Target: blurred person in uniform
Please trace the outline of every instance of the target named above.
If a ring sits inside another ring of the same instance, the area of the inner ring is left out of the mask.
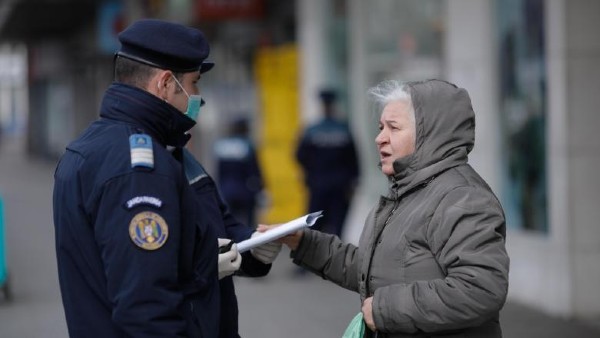
[[[508,288],[509,259],[505,247],[506,232],[504,212],[497,198],[486,183],[468,163],[468,155],[474,146],[475,116],[468,93],[463,89],[445,81],[429,80],[422,82],[385,81],[369,91],[379,113],[379,133],[375,139],[382,173],[389,179],[389,192],[376,203],[367,217],[358,245],[344,243],[336,236],[308,229],[300,231],[283,239],[292,251],[291,255],[295,263],[345,288],[359,293],[362,305],[361,313],[367,328],[363,337],[502,337],[498,314],[505,302]]]
[[[247,117],[236,117],[230,122],[228,135],[216,141],[214,145],[214,153],[217,163],[217,181],[222,195],[233,215],[238,219],[243,221],[250,226],[256,226],[256,215],[257,202],[263,190],[264,185],[255,147],[249,136],[249,122]]]
[[[0,151],[2,151],[3,144],[4,140],[3,141],[4,135],[4,129],[3,124],[1,118],[0,120]]]
[[[323,118],[317,123],[307,128],[300,139],[296,152],[296,158],[303,170],[305,183],[309,193],[308,212],[314,212],[323,210],[323,217],[316,226],[319,230],[336,235],[341,236],[346,217],[359,174],[359,169],[355,146],[352,135],[348,126],[345,122],[338,121],[335,117],[336,91],[329,89],[324,89],[318,94],[322,105]]]
[[[209,45],[201,31],[175,23],[145,18],[135,22],[118,35],[122,46],[115,56],[115,81],[106,91],[100,107],[100,118],[94,122],[75,140],[68,145],[56,168],[53,201],[56,247],[61,292],[70,337],[237,337],[237,305],[231,275],[240,269],[255,268],[249,274],[263,275],[271,266],[255,258],[251,252],[242,257],[234,244],[221,254],[218,247],[252,236],[253,230],[238,223],[228,214],[211,179],[202,172],[202,167],[184,147],[191,136],[188,132],[194,125],[202,103],[197,85],[202,75],[215,65],[207,61]],[[267,256],[273,257],[269,246]]]

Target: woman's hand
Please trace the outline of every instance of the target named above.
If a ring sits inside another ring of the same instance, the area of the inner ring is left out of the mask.
[[[369,297],[364,300],[362,307],[362,312],[365,323],[371,331],[376,332],[376,327],[374,321],[372,310],[372,305],[373,297]]]
[[[298,247],[301,240],[303,236],[303,232],[304,231],[300,230],[294,233],[283,237],[277,240],[277,242],[282,243],[289,247],[290,250],[295,251]],[[259,224],[257,228],[257,232],[263,232],[267,231],[272,228],[279,226],[280,224],[269,225]]]

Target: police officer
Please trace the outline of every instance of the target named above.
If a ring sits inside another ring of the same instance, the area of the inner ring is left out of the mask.
[[[233,119],[230,123],[229,135],[218,140],[214,145],[214,154],[217,161],[217,175],[219,188],[232,213],[239,219],[251,226],[255,225],[255,216],[257,203],[264,186],[255,147],[249,136],[249,127],[248,118],[241,116]]]
[[[75,140],[69,144],[56,169],[53,201],[59,280],[70,337],[218,337],[224,311],[222,304],[223,289],[218,285],[241,267],[242,259],[234,244],[229,251],[218,255],[218,247],[230,241],[218,237],[225,233],[222,214],[211,213],[212,205],[203,204],[198,187],[190,185],[189,177],[198,172],[184,167],[190,157],[184,146],[191,136],[186,132],[193,127],[201,102],[196,85],[202,74],[213,67],[213,63],[206,61],[209,51],[208,43],[199,30],[163,21],[146,19],[135,22],[118,36],[122,46],[115,57],[115,81],[106,91],[100,109],[100,119],[94,122]],[[267,250],[267,259],[273,259],[271,251]],[[195,183],[206,183],[196,178]]]
[[[296,157],[304,172],[305,182],[309,192],[309,212],[323,211],[323,218],[315,229],[341,236],[346,216],[359,173],[356,151],[352,135],[346,123],[336,120],[335,115],[335,103],[337,96],[333,89],[324,89],[319,92],[319,97],[322,104],[323,118],[317,123],[307,128],[300,139],[296,152]]]

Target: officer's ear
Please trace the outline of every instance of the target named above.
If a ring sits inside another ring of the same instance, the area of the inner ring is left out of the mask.
[[[169,96],[169,87],[172,80],[172,72],[165,70],[158,70],[155,75],[150,82],[149,85],[148,91],[152,93],[158,97],[162,100],[166,101]]]

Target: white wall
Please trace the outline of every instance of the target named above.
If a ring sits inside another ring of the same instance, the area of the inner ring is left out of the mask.
[[[549,232],[548,236],[517,233],[510,233],[508,244],[512,260],[511,269],[511,298],[532,305],[553,314],[583,319],[592,319],[600,316],[600,230],[598,223],[600,212],[597,202],[600,198],[600,181],[594,173],[600,165],[600,140],[597,136],[597,128],[600,124],[600,118],[597,113],[600,101],[597,88],[600,88],[600,41],[596,38],[600,25],[600,3],[592,0],[569,1],[555,0],[546,2],[546,28],[548,83],[548,136]]]
[[[366,28],[365,3],[361,0],[347,0],[348,25],[349,71],[348,78],[350,83],[348,96],[350,113],[353,117],[350,122],[360,156],[361,175],[360,184],[355,194],[346,222],[343,236],[345,241],[357,244],[364,225],[365,218],[378,196],[379,192],[377,188],[382,184],[372,183],[381,179],[381,173],[375,164],[372,154],[375,148],[374,141],[368,133],[367,126],[373,123],[369,118],[366,92],[368,87],[365,32]]]
[[[498,102],[498,96],[496,62],[497,48],[494,42],[494,23],[493,2],[486,0],[455,0],[447,2],[447,29],[444,43],[446,79],[465,89],[469,92],[476,117],[475,147],[469,157],[470,163],[482,176],[496,193],[499,193],[500,177],[499,163],[500,141]]]
[[[564,125],[566,129],[567,145],[564,150],[563,154],[568,166],[568,184],[566,192],[559,195],[562,203],[566,204],[568,209],[568,222],[570,237],[569,249],[572,265],[572,298],[573,314],[581,318],[600,318],[600,182],[597,172],[600,165],[600,138],[597,131],[600,126],[600,103],[600,40],[597,35],[600,30],[600,2],[593,0],[578,0],[576,1],[565,1],[564,16],[563,20],[566,24],[565,44],[566,68],[565,86],[566,98]]]
[[[599,221],[600,180],[594,173],[600,165],[600,140],[598,136],[600,97],[598,90],[600,86],[600,41],[597,37],[600,26],[600,2],[589,0],[567,1],[555,0],[546,2],[546,45],[548,85],[547,146],[548,151],[547,166],[548,170],[549,234],[543,234],[509,231],[507,238],[507,247],[511,260],[509,299],[531,305],[551,314],[588,319],[600,316],[600,231]],[[470,93],[477,116],[476,146],[472,158],[473,164],[497,192],[499,181],[499,142],[496,59],[497,49],[495,39],[494,0],[448,0],[446,55],[446,69],[449,80],[467,89]]]
[[[296,1],[298,42],[299,49],[300,71],[299,75],[300,87],[300,110],[302,114],[301,119],[307,124],[317,121],[321,116],[321,109],[317,94],[322,87],[327,84],[327,64],[326,47],[327,17],[330,12],[330,1],[316,0],[303,0],[301,1]]]
[[[564,48],[563,1],[546,2],[546,44],[548,99],[547,126],[547,147],[549,231],[545,234],[510,231],[507,240],[507,248],[511,257],[511,263],[509,299],[531,305],[551,314],[568,317],[572,313],[571,292],[571,268],[569,250],[568,210],[562,198],[557,199],[556,196],[564,196],[568,184],[567,179],[565,125],[565,98],[566,89],[564,85]]]
[[[467,89],[470,94],[476,115],[476,145],[470,157],[472,164],[486,180],[496,193],[500,193],[500,137],[498,100],[497,45],[495,30],[495,22],[494,1],[462,0],[447,1],[447,28],[445,44],[446,60],[446,71],[449,80]],[[511,258],[509,298],[555,312],[565,311],[566,301],[563,296],[568,294],[568,275],[564,246],[543,235],[531,235],[509,231],[507,238],[507,249]],[[549,292],[555,290],[560,292]]]

